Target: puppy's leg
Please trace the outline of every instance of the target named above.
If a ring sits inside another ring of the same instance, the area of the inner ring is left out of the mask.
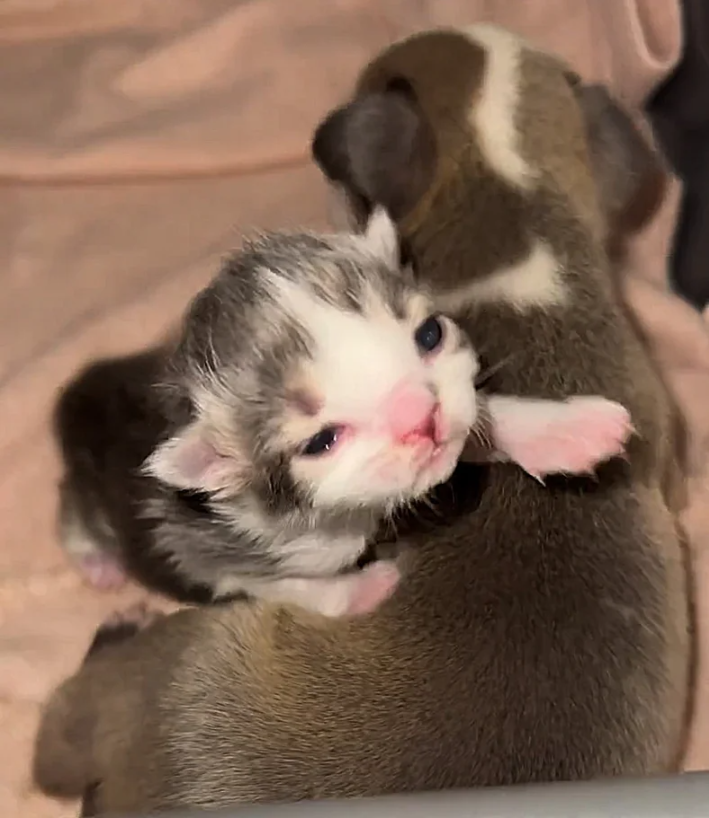
[[[62,546],[88,584],[100,590],[112,590],[121,587],[126,581],[127,577],[118,560],[100,539],[92,532],[84,519],[71,491],[65,482],[60,491],[59,535]]]
[[[620,404],[595,396],[577,396],[564,401],[556,401],[494,395],[488,399],[495,458],[513,461],[531,475],[540,479],[546,474],[559,473],[577,474],[590,473],[598,464],[624,453],[624,446],[633,430],[629,412]]]
[[[47,794],[59,798],[75,798],[84,796],[97,783],[95,735],[98,715],[102,708],[109,709],[120,704],[130,680],[97,668],[95,659],[129,639],[161,615],[151,613],[143,606],[137,605],[120,614],[115,614],[98,628],[85,657],[81,670],[62,684],[53,694],[44,709],[36,738],[33,762],[33,778],[40,789]]]
[[[64,682],[53,694],[44,708],[35,742],[32,773],[34,782],[44,794],[57,798],[70,799],[81,797],[93,781],[90,772],[92,768],[93,723],[92,710],[88,702],[93,698],[93,693],[87,699],[85,689],[72,677]]]
[[[88,788],[83,797],[81,804],[81,810],[78,818],[92,818],[100,814],[97,804],[97,798],[100,785],[96,784]]]
[[[393,593],[400,579],[400,574],[394,562],[382,560],[366,565],[363,569],[327,578],[285,578],[268,583],[259,589],[259,596],[283,603],[292,603],[329,617],[353,616],[364,615],[374,610]]]

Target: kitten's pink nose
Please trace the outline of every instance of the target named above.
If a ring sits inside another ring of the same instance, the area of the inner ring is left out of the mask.
[[[418,438],[434,439],[436,431],[436,425],[435,414],[437,406],[436,398],[429,389],[423,386],[405,382],[394,388],[385,400],[383,409],[388,429],[395,438],[402,442],[413,442]]]

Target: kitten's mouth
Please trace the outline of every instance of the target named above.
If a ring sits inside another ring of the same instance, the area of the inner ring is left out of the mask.
[[[418,447],[423,451],[427,451],[431,446],[435,449],[445,445],[447,436],[446,425],[442,413],[440,403],[426,420],[402,439],[402,443],[411,446]]]
[[[463,430],[455,421],[451,422],[438,406],[432,415],[430,421],[411,432],[402,441],[398,453],[380,473],[380,478],[392,487],[397,486],[396,493],[401,497],[410,500],[421,496],[450,477],[462,453],[468,430]]]
[[[428,469],[435,468],[443,459],[447,459],[452,456],[453,450],[463,449],[459,438],[448,438],[434,443],[430,452],[425,458],[422,464],[423,469]]]
[[[446,480],[453,471],[463,449],[464,441],[462,437],[449,436],[437,442],[429,441],[429,447],[422,446],[421,452],[416,459],[414,486],[416,492],[426,491],[436,485]]]

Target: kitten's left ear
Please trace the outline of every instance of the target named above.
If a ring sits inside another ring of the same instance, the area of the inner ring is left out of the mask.
[[[248,481],[248,472],[243,462],[237,455],[221,453],[203,421],[198,419],[158,446],[145,462],[144,471],[164,483],[177,489],[206,492],[212,494],[234,494],[243,489]]]
[[[384,207],[378,205],[372,212],[367,222],[363,235],[363,241],[370,252],[388,266],[392,268],[399,268],[401,260],[401,253],[400,242],[396,226]]]

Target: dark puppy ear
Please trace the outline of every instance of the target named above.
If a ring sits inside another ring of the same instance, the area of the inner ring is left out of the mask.
[[[386,91],[367,94],[332,112],[318,127],[312,142],[312,157],[330,181],[342,186],[351,199],[367,210],[378,204],[383,205],[395,220],[401,219],[415,206],[430,184],[435,173],[436,153],[435,138],[405,81],[393,81]]]
[[[666,178],[665,169],[660,156],[628,111],[621,106],[604,86],[578,84],[574,87],[584,118],[591,162],[599,193],[601,207],[607,223],[613,232],[638,230],[654,213],[663,196]]]

